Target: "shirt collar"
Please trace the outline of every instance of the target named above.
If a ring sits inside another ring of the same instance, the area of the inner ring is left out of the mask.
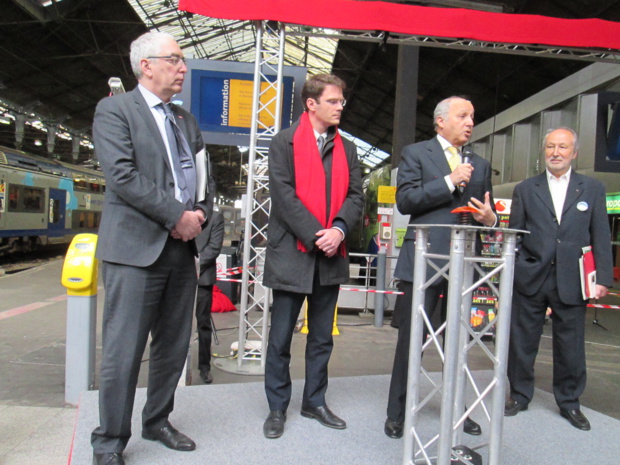
[[[547,178],[549,182],[559,181],[563,181],[564,180],[567,182],[571,181],[570,180],[570,176],[572,171],[572,167],[569,167],[568,171],[565,174],[561,175],[559,179],[554,175],[547,169],[546,170]]]
[[[439,134],[436,135],[437,139],[441,146],[444,151],[446,151],[449,147],[454,146],[442,136]],[[460,147],[456,147],[459,152],[460,152]]]
[[[164,103],[162,100],[153,93],[140,84],[138,84],[138,88],[146,101],[149,108],[153,108],[162,103]]]

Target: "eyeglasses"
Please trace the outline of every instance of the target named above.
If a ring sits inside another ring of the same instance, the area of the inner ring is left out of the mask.
[[[182,61],[183,64],[187,64],[186,59],[183,57],[178,56],[174,55],[170,55],[166,56],[150,56],[145,58],[150,59],[162,59],[174,66],[178,66]]]
[[[347,102],[346,101],[345,99],[326,99],[328,100],[323,100],[332,106],[335,106],[341,103],[342,107],[345,107]]]

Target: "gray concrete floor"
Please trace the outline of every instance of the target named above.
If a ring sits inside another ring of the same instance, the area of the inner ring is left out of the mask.
[[[66,293],[60,282],[62,261],[56,261],[18,274],[0,277],[0,432],[0,463],[7,465],[65,465],[70,454],[77,409],[64,405],[64,372],[66,317]],[[583,405],[620,420],[620,311],[613,309],[598,310],[598,320],[606,329],[594,324],[594,309],[588,309],[586,333],[588,364],[588,386],[581,400]],[[390,374],[397,331],[389,326],[389,319],[382,328],[375,328],[371,318],[341,309],[338,322],[341,334],[335,338],[335,346],[330,365],[330,377]],[[222,384],[260,381],[263,377],[235,374],[235,361],[229,360],[231,343],[238,340],[239,311],[213,315],[220,343],[212,347],[219,360],[217,364],[233,368],[231,372],[213,368],[214,384]],[[536,365],[537,387],[551,393],[552,360],[550,323],[545,329]],[[297,333],[293,343],[292,377],[298,380],[304,376],[303,356],[306,336]],[[481,350],[474,350],[470,356],[470,366],[474,369],[491,369]],[[195,367],[197,354],[195,338],[192,345],[192,367],[190,376],[194,384],[202,384]],[[438,357],[430,354],[425,359],[425,367],[433,372],[441,369]],[[145,386],[148,358],[147,352],[138,386]],[[620,305],[620,296],[608,296],[603,303]],[[100,328],[103,290],[98,295],[98,324]],[[388,392],[376,401],[385,404]],[[99,327],[97,346],[99,361],[100,339]]]

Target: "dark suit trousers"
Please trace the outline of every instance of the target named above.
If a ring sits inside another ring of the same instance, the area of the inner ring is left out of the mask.
[[[387,417],[395,421],[404,422],[406,403],[408,370],[412,317],[413,282],[401,281],[398,288],[405,294],[398,296],[396,305],[399,307],[398,336],[390,385],[387,412]],[[441,295],[446,293],[447,280],[441,278],[438,283],[427,288],[425,292],[424,307],[426,314],[431,322]],[[446,298],[442,300],[441,321],[445,321]],[[423,329],[423,340],[425,340],[428,333],[427,327]]]
[[[510,394],[512,399],[524,405],[528,405],[534,395],[534,366],[542,333],[547,307],[552,308],[553,364],[553,391],[557,405],[563,409],[572,410],[580,407],[579,398],[585,389],[586,381],[585,337],[585,305],[568,306],[562,303],[558,297],[556,272],[553,266],[538,293],[532,296],[525,296],[514,289],[511,319],[511,329],[507,372],[510,383]]]
[[[199,351],[199,355],[198,366],[200,370],[205,370],[210,371],[212,333],[213,331],[211,316],[211,311],[213,296],[213,285],[199,285],[197,292],[196,314],[199,343],[198,347]]]
[[[315,407],[325,405],[325,395],[328,383],[328,364],[333,347],[333,322],[340,285],[320,286],[318,270],[315,269],[312,295],[308,295],[273,289],[273,300],[265,372],[265,388],[270,410],[287,410],[291,395],[290,361],[291,357],[290,348],[295,325],[304,299],[308,298],[308,331],[305,355],[305,384],[303,394],[302,405]]]
[[[149,332],[152,338],[150,346],[147,400],[142,413],[143,428],[157,428],[163,425],[173,409],[175,390],[186,360],[190,341],[196,283],[197,279],[194,257],[189,243],[169,238],[159,258],[152,265],[143,268],[103,262],[103,276],[106,294],[103,321],[103,346],[99,391],[100,426],[93,431],[91,441],[95,453],[122,452],[131,436],[131,419],[137,380]]]

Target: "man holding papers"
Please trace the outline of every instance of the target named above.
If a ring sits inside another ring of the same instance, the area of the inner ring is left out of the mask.
[[[552,309],[553,357],[553,392],[561,415],[579,430],[590,430],[590,423],[580,410],[579,398],[586,386],[586,369],[584,339],[586,301],[582,296],[580,272],[580,260],[584,247],[592,246],[597,272],[597,283],[594,290],[594,298],[604,297],[613,281],[611,241],[603,183],[571,170],[571,163],[578,153],[578,136],[572,129],[560,128],[548,132],[544,140],[546,171],[517,185],[514,191],[510,219],[510,228],[530,231],[519,240],[517,247],[508,369],[510,396],[505,405],[505,416],[513,416],[526,409],[534,394],[534,366],[544,323],[547,306]]]

